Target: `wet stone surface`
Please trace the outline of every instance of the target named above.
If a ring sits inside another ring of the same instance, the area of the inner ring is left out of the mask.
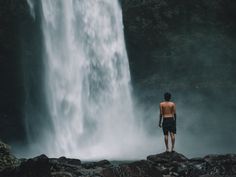
[[[112,163],[107,160],[103,160],[95,162],[82,162],[78,159],[73,159],[64,157],[56,158],[49,158],[45,155],[41,155],[37,157],[29,159],[18,159],[10,153],[10,147],[4,143],[0,143],[0,177],[178,177],[236,177],[236,154],[214,155],[208,155],[202,158],[195,158],[189,159],[182,154],[176,152],[170,153],[162,153],[148,156],[146,160],[142,160],[131,162],[126,162]]]

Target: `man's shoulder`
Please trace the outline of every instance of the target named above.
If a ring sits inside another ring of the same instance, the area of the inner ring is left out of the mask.
[[[164,105],[165,104],[164,100],[163,102],[160,102],[160,105]]]
[[[171,101],[169,103],[173,105],[175,105],[175,103]]]
[[[172,105],[175,106],[175,103],[170,101],[169,102],[163,101],[164,102],[160,102],[160,106],[168,105]]]

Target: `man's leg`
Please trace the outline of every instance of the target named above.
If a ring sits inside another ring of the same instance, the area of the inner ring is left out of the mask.
[[[165,135],[164,136],[165,143],[166,149],[166,153],[169,149],[168,144],[168,133]]]
[[[171,136],[171,140],[172,144],[171,151],[174,151],[175,139],[175,135],[172,131],[170,134]]]

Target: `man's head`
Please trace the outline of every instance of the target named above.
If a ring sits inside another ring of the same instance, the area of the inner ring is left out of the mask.
[[[171,94],[168,92],[167,91],[164,95],[165,102],[166,101],[170,101],[171,97]]]

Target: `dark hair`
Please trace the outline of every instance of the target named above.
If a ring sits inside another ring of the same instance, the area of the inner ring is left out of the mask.
[[[165,102],[166,101],[170,101],[171,97],[171,94],[168,92],[167,91],[164,95]]]

